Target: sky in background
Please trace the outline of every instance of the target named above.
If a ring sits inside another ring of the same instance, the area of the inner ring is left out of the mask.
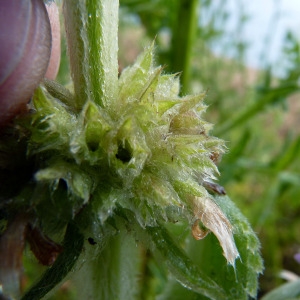
[[[280,73],[280,54],[284,44],[284,38],[288,29],[294,32],[299,39],[300,37],[300,0],[254,0],[250,1],[246,0],[228,0],[226,3],[226,8],[230,13],[231,16],[226,23],[224,28],[229,40],[234,35],[241,35],[236,37],[247,41],[249,46],[245,54],[245,61],[248,66],[255,68],[260,68],[265,66],[266,61],[272,63],[277,74]],[[245,12],[249,18],[238,31],[237,29],[240,13]],[[216,45],[212,47],[218,53],[222,53],[224,49],[220,49],[225,45]],[[215,2],[215,6],[220,5],[221,0]],[[229,56],[235,56],[229,50]]]
[[[255,67],[259,67],[261,64],[261,54],[263,51],[264,46],[269,50],[266,55],[268,55],[267,59],[274,63],[279,60],[281,50],[284,45],[284,37],[287,30],[292,30],[299,38],[300,28],[300,0],[284,0],[280,1],[270,0],[254,0],[252,1],[245,1],[246,5],[249,9],[249,12],[252,17],[246,29],[245,34],[248,39],[252,41],[252,44],[246,57],[247,63]],[[267,34],[271,32],[273,34]]]

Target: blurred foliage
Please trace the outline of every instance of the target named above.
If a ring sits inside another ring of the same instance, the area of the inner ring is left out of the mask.
[[[245,52],[250,43],[243,34],[243,29],[251,17],[240,3],[238,21],[230,34],[224,31],[224,24],[230,20],[232,14],[227,1],[217,1],[217,3],[207,0],[198,1],[196,11],[199,22],[195,23],[196,30],[192,29],[185,19],[180,19],[180,7],[188,2],[173,0],[163,1],[121,0],[121,19],[123,23],[120,29],[121,35],[129,26],[132,34],[139,28],[143,33],[144,43],[139,39],[131,46],[138,51],[150,40],[156,37],[158,48],[158,62],[167,65],[167,71],[178,72],[173,53],[180,50],[173,45],[185,45],[188,41],[193,45],[189,48],[188,69],[184,68],[185,62],[181,61],[181,69],[189,73],[189,81],[182,80],[183,90],[195,92],[202,90],[208,90],[207,102],[210,106],[207,117],[214,123],[214,134],[228,141],[229,151],[223,158],[219,166],[221,173],[220,182],[248,218],[258,234],[262,244],[262,252],[265,263],[265,272],[261,278],[260,293],[264,294],[284,282],[279,277],[280,270],[288,270],[300,275],[300,265],[296,263],[293,257],[300,249],[300,223],[299,219],[300,205],[299,199],[300,191],[300,129],[299,117],[300,105],[299,101],[300,47],[299,41],[291,32],[287,32],[280,60],[283,71],[281,77],[273,75],[273,67],[267,60],[269,50],[267,46],[262,55],[265,59],[261,64],[267,67],[261,70],[254,70],[246,67],[244,60]],[[223,45],[222,53],[214,55],[211,49],[218,43]],[[228,59],[228,53],[234,53],[235,59]],[[193,31],[193,37],[188,36],[189,30]],[[273,22],[279,21],[275,17]],[[269,32],[269,36],[275,33]],[[121,53],[123,48],[120,44]]]

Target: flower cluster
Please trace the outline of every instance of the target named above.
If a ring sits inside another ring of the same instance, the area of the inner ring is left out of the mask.
[[[34,102],[36,112],[33,118],[29,154],[44,158],[42,166],[34,176],[41,185],[49,184],[51,194],[55,194],[63,182],[68,191],[68,205],[61,205],[70,212],[62,214],[72,217],[88,202],[93,202],[98,221],[103,224],[113,213],[116,205],[133,212],[141,227],[152,226],[162,221],[174,221],[179,218],[186,218],[191,226],[194,237],[198,239],[202,235],[198,222],[205,227],[204,231],[212,231],[218,238],[228,262],[233,265],[238,253],[234,243],[231,224],[205,188],[205,183],[214,180],[218,172],[215,162],[225,150],[224,141],[208,135],[211,125],[200,117],[207,107],[203,103],[204,94],[179,97],[179,76],[162,74],[163,67],[153,67],[153,45],[142,54],[134,65],[125,69],[119,78],[118,99],[102,107],[90,101],[86,102],[79,113],[70,106],[63,104],[58,100],[46,98],[41,90],[35,95]]]

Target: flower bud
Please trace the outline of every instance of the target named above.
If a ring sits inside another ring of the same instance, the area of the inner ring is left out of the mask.
[[[48,65],[51,48],[51,35],[49,18],[43,1],[39,0],[24,1],[16,0],[2,0],[0,10],[0,28],[1,28],[0,41],[0,125],[4,124],[11,119],[17,114],[25,110],[27,104],[35,89],[44,76]]]
[[[52,40],[51,54],[49,64],[45,76],[48,79],[54,80],[56,78],[59,68],[60,64],[61,46],[61,37],[60,28],[59,13],[58,6],[53,2],[48,2],[50,3],[46,3],[46,7],[50,21]]]

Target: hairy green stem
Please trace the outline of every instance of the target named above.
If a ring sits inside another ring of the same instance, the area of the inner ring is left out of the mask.
[[[118,86],[118,42],[117,38],[118,28],[118,16],[119,0],[84,0],[80,1],[72,0],[66,0],[64,3],[64,13],[69,55],[76,100],[76,105],[80,107],[88,100],[93,101],[101,106],[107,106],[107,104],[117,98]]]

